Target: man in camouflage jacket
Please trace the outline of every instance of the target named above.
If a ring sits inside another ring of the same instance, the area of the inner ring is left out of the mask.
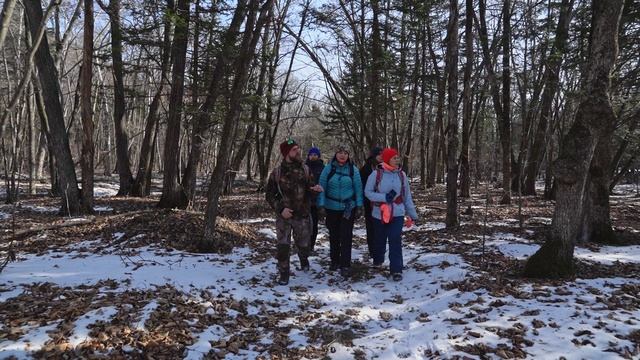
[[[305,272],[309,270],[309,242],[311,234],[311,224],[310,211],[312,199],[315,199],[315,193],[321,192],[322,188],[315,184],[313,176],[306,165],[304,165],[301,156],[300,148],[294,140],[290,139],[280,144],[280,150],[284,158],[281,164],[273,170],[268,179],[266,190],[266,199],[276,214],[277,248],[277,256],[279,275],[278,284],[283,285],[288,284],[290,271],[290,253],[292,232],[298,251],[301,269]]]

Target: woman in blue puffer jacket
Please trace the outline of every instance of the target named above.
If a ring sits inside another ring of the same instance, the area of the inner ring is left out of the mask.
[[[351,256],[354,221],[362,215],[363,198],[362,193],[362,183],[358,169],[349,158],[349,150],[347,146],[341,145],[336,148],[336,153],[333,159],[323,170],[320,176],[319,183],[325,191],[320,193],[317,200],[318,208],[325,208],[326,216],[325,223],[329,231],[330,245],[330,255],[331,261],[330,270],[334,271],[340,268],[340,272],[343,277],[349,277],[351,273]]]
[[[409,185],[406,175],[399,167],[400,159],[397,150],[390,148],[385,148],[382,153],[383,161],[378,169],[368,177],[365,188],[365,196],[372,202],[372,215],[374,223],[375,239],[374,266],[380,266],[384,261],[387,239],[389,243],[390,272],[394,281],[400,281],[402,277],[403,262],[401,238],[405,215],[409,216],[414,222],[418,222],[418,216],[413,202]]]

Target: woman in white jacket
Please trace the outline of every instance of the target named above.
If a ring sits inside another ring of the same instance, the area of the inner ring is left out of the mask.
[[[397,149],[387,148],[382,151],[382,162],[377,170],[368,177],[365,189],[365,196],[372,202],[372,214],[375,232],[375,249],[373,262],[375,267],[380,265],[384,262],[387,240],[389,244],[390,273],[394,281],[400,281],[402,277],[402,271],[403,265],[401,235],[405,216],[409,216],[416,223],[418,218],[414,203],[413,204],[409,183],[405,173],[399,168],[400,160]]]

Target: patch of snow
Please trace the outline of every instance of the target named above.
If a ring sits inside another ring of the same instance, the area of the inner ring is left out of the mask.
[[[274,219],[272,218],[254,218],[250,219],[242,219],[236,220],[237,223],[244,224],[251,224],[267,222],[274,222]]]
[[[158,306],[158,303],[154,300],[148,303],[142,310],[142,314],[140,318],[137,322],[135,326],[136,329],[141,330],[145,330],[145,324],[147,320],[151,317],[151,315],[155,310]]]
[[[277,234],[276,233],[273,229],[269,228],[263,228],[256,231],[260,234],[264,235],[268,238],[272,239],[276,239],[277,238]]]
[[[639,244],[634,246],[625,246],[621,247],[611,246],[604,246],[600,248],[595,252],[589,249],[577,247],[575,251],[575,256],[578,258],[608,265],[612,265],[616,262],[625,263],[640,263],[640,248]]]
[[[22,204],[19,206],[23,209],[26,209],[34,212],[52,214],[58,213],[60,209],[59,207],[43,206],[32,205],[26,204]]]
[[[74,327],[75,329],[73,333],[69,338],[69,342],[74,348],[90,338],[89,334],[90,330],[87,326],[94,324],[99,321],[107,321],[113,317],[117,313],[117,309],[113,307],[106,307],[90,311],[77,320],[75,322]]]
[[[192,345],[187,348],[187,355],[184,360],[191,360],[202,359],[212,348],[211,344],[210,342],[218,340],[222,338],[226,335],[225,329],[218,325],[213,325],[204,330],[203,332],[197,335],[197,339]]]

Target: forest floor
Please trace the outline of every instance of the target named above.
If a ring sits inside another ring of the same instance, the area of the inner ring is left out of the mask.
[[[274,253],[275,221],[262,196],[247,184],[222,200],[220,234],[235,247],[229,254],[198,254],[192,245],[203,227],[203,215],[196,211],[156,210],[157,192],[149,199],[116,198],[117,182],[110,178],[98,182],[95,216],[71,218],[58,215],[58,200],[41,195],[21,198],[19,205],[0,205],[0,256],[14,250],[17,260],[8,263],[0,275],[0,358],[144,358],[165,359],[326,358],[339,359],[542,358],[593,359],[640,358],[640,199],[633,186],[618,186],[611,199],[614,224],[625,240],[626,246],[589,245],[576,247],[577,277],[560,281],[525,280],[518,275],[526,258],[538,249],[551,222],[554,202],[524,196],[520,227],[517,196],[512,206],[486,205],[486,187],[475,188],[472,199],[461,202],[460,210],[472,209],[472,215],[462,216],[462,225],[455,231],[444,230],[444,187],[413,192],[420,217],[420,226],[404,230],[404,279],[398,283],[388,279],[388,270],[370,268],[362,221],[356,225],[353,255],[353,277],[347,280],[328,270],[328,239],[323,224],[309,273],[299,271],[297,256],[292,256],[293,278],[288,286],[277,286]],[[498,199],[499,189],[490,189],[493,199]]]

